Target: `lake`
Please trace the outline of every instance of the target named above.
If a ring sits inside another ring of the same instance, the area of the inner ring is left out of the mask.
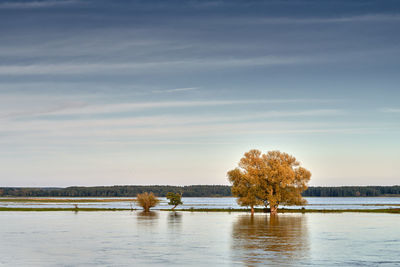
[[[0,212],[0,266],[144,266],[185,265],[208,266],[255,266],[259,265],[278,266],[400,266],[400,216],[395,214],[355,213],[333,213],[280,214],[273,216],[266,214],[257,214],[253,217],[246,213],[236,212],[178,212],[156,211],[147,214],[139,211],[72,212],[61,211],[57,212]]]
[[[291,208],[295,209],[304,207],[310,209],[372,209],[395,208],[399,208],[400,204],[400,197],[337,197],[333,198],[325,197],[305,197],[309,204],[302,206],[281,206],[281,208]],[[233,209],[245,209],[248,207],[241,207],[236,202],[236,198],[231,197],[215,198],[198,197],[196,198],[182,198],[183,204],[176,209],[188,209],[193,208],[212,209],[216,208]],[[39,208],[73,208],[75,203],[61,202],[63,203],[47,202],[36,203],[32,202],[13,202],[11,198],[10,201],[0,202],[0,207],[16,207]],[[111,208],[130,209],[132,204],[132,208],[140,208],[132,202],[122,201],[114,201],[112,202],[88,202],[78,203],[79,208]],[[161,202],[154,210],[171,208],[165,198],[160,198]],[[72,198],[75,199],[89,199],[87,198]],[[90,198],[93,199],[106,199],[104,198]],[[118,198],[107,198],[110,199],[120,199]],[[58,198],[62,200],[67,198]]]

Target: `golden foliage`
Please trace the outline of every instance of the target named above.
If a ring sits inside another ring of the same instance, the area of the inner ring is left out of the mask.
[[[228,172],[228,176],[229,180],[232,184],[232,194],[238,198],[238,203],[243,206],[249,206],[253,209],[254,206],[263,204],[270,207],[271,212],[275,212],[279,204],[294,205],[305,204],[305,201],[300,194],[307,189],[307,184],[310,179],[311,175],[310,171],[302,167],[295,157],[279,151],[271,151],[266,154],[262,154],[259,150],[251,150],[243,155],[245,156],[240,160],[238,167]]]
[[[146,212],[148,212],[150,209],[151,208],[156,206],[160,201],[160,200],[156,198],[154,194],[151,191],[150,193],[144,192],[146,193],[138,194],[136,199],[137,200],[135,200],[137,204],[141,206],[144,210]]]

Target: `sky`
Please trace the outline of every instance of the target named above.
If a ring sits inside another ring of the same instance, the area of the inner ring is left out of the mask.
[[[0,1],[0,186],[145,185],[229,184],[225,173],[236,167],[243,154],[250,149],[265,151],[278,150],[294,155],[312,173],[311,186],[363,185],[400,185],[400,3],[396,1],[315,1],[311,0],[285,1],[220,1],[216,0],[160,1],[52,0]]]

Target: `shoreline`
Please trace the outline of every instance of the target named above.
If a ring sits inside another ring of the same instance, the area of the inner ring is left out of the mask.
[[[136,199],[130,198],[95,198],[97,197],[89,198],[91,197],[85,198],[76,198],[78,199],[70,198],[41,198],[35,197],[29,198],[23,197],[25,198],[12,198],[0,197],[0,202],[30,202],[39,203],[43,202],[58,203],[81,203],[86,202],[84,203],[91,202],[132,202]]]
[[[400,214],[400,208],[394,208],[390,209],[337,209],[278,209],[278,213],[339,213],[381,213]],[[111,208],[28,208],[0,207],[0,212],[14,211],[21,212],[49,212],[62,211],[85,212],[108,211],[142,211],[142,209],[133,209]],[[234,212],[241,212],[250,213],[250,209],[178,209],[174,210],[170,209],[160,209],[158,210],[153,210],[151,211],[170,212]],[[264,209],[255,209],[255,213],[264,213],[268,214],[269,212]]]

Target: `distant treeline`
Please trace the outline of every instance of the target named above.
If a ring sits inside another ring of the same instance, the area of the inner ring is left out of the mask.
[[[303,194],[303,196],[310,197],[366,197],[389,196],[400,196],[400,186],[344,186],[342,187],[309,187]]]
[[[223,185],[202,185],[180,186],[164,186],[155,185],[151,186],[109,186],[87,187],[48,188],[16,188],[6,187],[0,188],[0,197],[135,197],[138,193],[149,192],[153,192],[156,196],[163,197],[169,192],[183,193],[183,197],[224,197],[231,196],[231,187]],[[310,197],[365,197],[388,196],[400,196],[400,186],[344,186],[342,187],[309,187],[303,194],[303,196]]]
[[[85,187],[50,188],[0,188],[0,196],[31,197],[136,197],[137,194],[145,192],[153,192],[156,196],[165,197],[168,192],[183,193],[183,197],[218,197],[231,196],[231,190],[230,186],[218,185],[202,185],[180,186],[165,186],[154,185],[150,186],[107,186]]]

